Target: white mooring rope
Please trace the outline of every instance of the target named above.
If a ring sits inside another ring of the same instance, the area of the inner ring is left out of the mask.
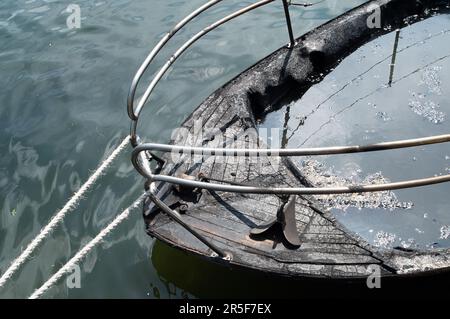
[[[5,284],[17,271],[20,267],[30,256],[40,244],[56,227],[64,218],[64,217],[78,205],[83,196],[95,183],[104,173],[106,169],[110,167],[113,162],[124,149],[125,149],[129,142],[131,136],[127,136],[111,154],[96,170],[82,186],[65,205],[50,221],[40,232],[19,256],[14,260],[10,266],[0,278],[0,288],[2,288]]]
[[[29,299],[35,299],[39,298],[50,288],[54,285],[67,273],[73,271],[74,266],[80,263],[89,252],[96,246],[110,233],[125,220],[127,219],[133,209],[137,208],[140,205],[146,194],[145,193],[139,197],[131,206],[126,209],[119,215],[105,228],[93,239],[87,244],[46,282],[29,297]]]

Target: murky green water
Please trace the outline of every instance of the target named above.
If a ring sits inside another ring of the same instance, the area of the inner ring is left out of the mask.
[[[288,147],[309,147],[347,145],[362,145],[387,141],[424,137],[449,133],[450,98],[450,15],[440,15],[399,30],[395,68],[391,66],[397,32],[392,32],[367,44],[342,61],[336,69],[315,85],[299,100],[268,116],[262,125],[268,127],[282,127],[285,123],[285,114],[289,109],[291,118],[288,124]],[[448,197],[450,187],[449,183],[421,188],[388,192],[380,195],[319,197],[346,226],[379,247],[425,248],[436,247],[450,247],[450,203]],[[437,145],[382,152],[318,157],[300,160],[305,175],[322,187],[333,185],[381,183],[423,178],[450,173],[450,144]]]
[[[161,36],[182,17],[205,1],[201,0],[182,1],[168,0],[64,0],[1,0],[0,7],[0,267],[2,272],[65,202],[98,164],[128,132],[129,123],[125,110],[126,96],[131,78],[144,57]],[[47,297],[83,297],[87,298],[120,297],[155,298],[194,296],[232,296],[239,291],[249,295],[261,295],[262,287],[245,288],[259,277],[200,263],[196,260],[185,258],[162,245],[156,245],[145,233],[140,211],[136,212],[97,249],[91,253],[82,265],[81,288],[68,290],[64,281],[47,293]],[[246,68],[287,42],[281,3],[276,3],[241,18],[209,35],[182,57],[175,68],[160,85],[153,96],[150,109],[143,113],[141,135],[160,142],[166,141],[172,130],[211,92]],[[120,157],[110,171],[36,253],[4,290],[0,291],[0,297],[26,297],[113,219],[115,214],[132,203],[142,191],[142,180],[133,169],[127,154]],[[292,14],[296,33],[301,34],[359,4],[362,0],[331,1],[306,9],[294,8]],[[161,64],[173,50],[202,26],[250,2],[228,0],[204,16],[203,24],[196,22],[186,28],[157,62]],[[81,7],[81,29],[74,31],[67,30],[66,19],[70,15],[64,11],[72,3]],[[228,280],[218,281],[213,288],[207,279],[222,276]]]

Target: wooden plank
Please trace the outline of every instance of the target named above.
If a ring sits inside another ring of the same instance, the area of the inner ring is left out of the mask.
[[[216,218],[215,220],[209,216],[210,220],[203,220],[196,216],[184,215],[183,218],[188,224],[198,230],[209,234],[209,236],[215,240],[227,241],[232,244],[227,249],[234,251],[234,245],[239,245],[254,249],[260,250],[260,253],[284,263],[312,263],[335,264],[355,264],[374,263],[377,261],[364,251],[355,245],[328,244],[321,246],[317,244],[313,250],[312,245],[306,244],[297,250],[286,249],[282,245],[278,245],[276,250],[273,247],[273,242],[269,240],[263,241],[256,241],[251,239],[244,231],[249,229],[242,224],[237,228],[233,229],[233,227],[227,228],[223,226],[223,220]],[[178,233],[175,235],[185,237],[187,232],[183,235]],[[222,224],[216,225],[214,221]],[[237,226],[236,222],[233,226]]]

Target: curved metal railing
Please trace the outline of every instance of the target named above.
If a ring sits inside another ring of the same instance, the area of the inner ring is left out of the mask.
[[[165,35],[151,52],[139,69],[132,82],[127,101],[127,108],[128,114],[132,122],[131,130],[130,134],[134,145],[137,145],[137,135],[136,133],[138,121],[143,108],[158,83],[167,71],[182,54],[193,44],[211,31],[231,20],[255,9],[275,1],[276,0],[263,0],[250,5],[239,10],[219,20],[205,28],[196,34],[181,46],[170,58],[156,74],[138,103],[136,109],[134,106],[136,91],[139,83],[143,75],[153,60],[168,41],[184,26],[200,14],[223,0],[212,0],[207,3],[190,14],[181,21],[169,32]],[[281,0],[285,3],[285,0]]]
[[[296,194],[332,194],[370,192],[382,191],[431,185],[450,181],[450,175],[437,176],[428,178],[387,184],[324,188],[266,188],[247,186],[216,184],[208,182],[193,181],[177,177],[161,175],[153,173],[148,164],[148,157],[143,155],[148,151],[151,157],[158,159],[150,152],[155,151],[200,155],[244,156],[248,157],[255,156],[298,156],[331,155],[379,151],[413,147],[450,142],[450,134],[445,135],[367,145],[303,149],[243,149],[187,147],[172,145],[148,143],[141,144],[136,132],[140,114],[159,81],[176,60],[194,43],[214,29],[235,18],[255,9],[275,1],[276,0],[263,0],[245,7],[219,20],[205,28],[193,36],[178,49],[155,75],[135,108],[135,99],[137,88],[144,74],[153,60],[172,37],[188,23],[205,11],[224,0],[211,0],[191,13],[183,19],[169,32],[164,36],[150,53],[137,72],[132,82],[127,102],[127,111],[132,122],[130,135],[134,149],[132,157],[133,164],[139,173],[151,181],[160,181],[182,185],[189,187],[195,187],[220,191],[251,193]],[[295,45],[290,19],[288,5],[292,4],[286,0],[281,0],[284,6],[291,47]]]
[[[190,187],[219,191],[245,193],[274,194],[299,195],[313,195],[334,194],[353,193],[376,192],[418,187],[442,183],[446,182],[450,182],[450,175],[437,176],[428,178],[392,183],[341,187],[319,188],[303,187],[305,188],[271,188],[248,186],[218,184],[206,182],[193,181],[177,177],[155,174],[145,170],[140,164],[138,155],[145,151],[151,151],[172,152],[176,154],[208,156],[244,156],[248,157],[269,156],[278,156],[282,157],[293,156],[311,156],[345,154],[371,152],[408,148],[450,142],[450,134],[422,138],[396,141],[367,145],[345,146],[326,147],[320,148],[286,149],[242,149],[220,148],[188,147],[163,144],[145,143],[138,146],[133,150],[132,160],[133,164],[140,174],[146,177],[148,180],[165,182]]]

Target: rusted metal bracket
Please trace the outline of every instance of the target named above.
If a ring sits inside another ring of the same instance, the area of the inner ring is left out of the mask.
[[[197,188],[187,187],[180,185],[173,185],[172,188],[174,192],[166,198],[165,197],[165,202],[168,207],[182,215],[188,211],[190,204],[194,204],[198,203],[202,195],[202,190]],[[144,203],[144,216],[146,217],[155,216],[163,211],[156,205],[151,207],[150,203]],[[185,174],[183,174],[178,177],[190,180],[196,180],[196,178]],[[147,181],[145,188],[147,190],[149,190],[149,184]]]

